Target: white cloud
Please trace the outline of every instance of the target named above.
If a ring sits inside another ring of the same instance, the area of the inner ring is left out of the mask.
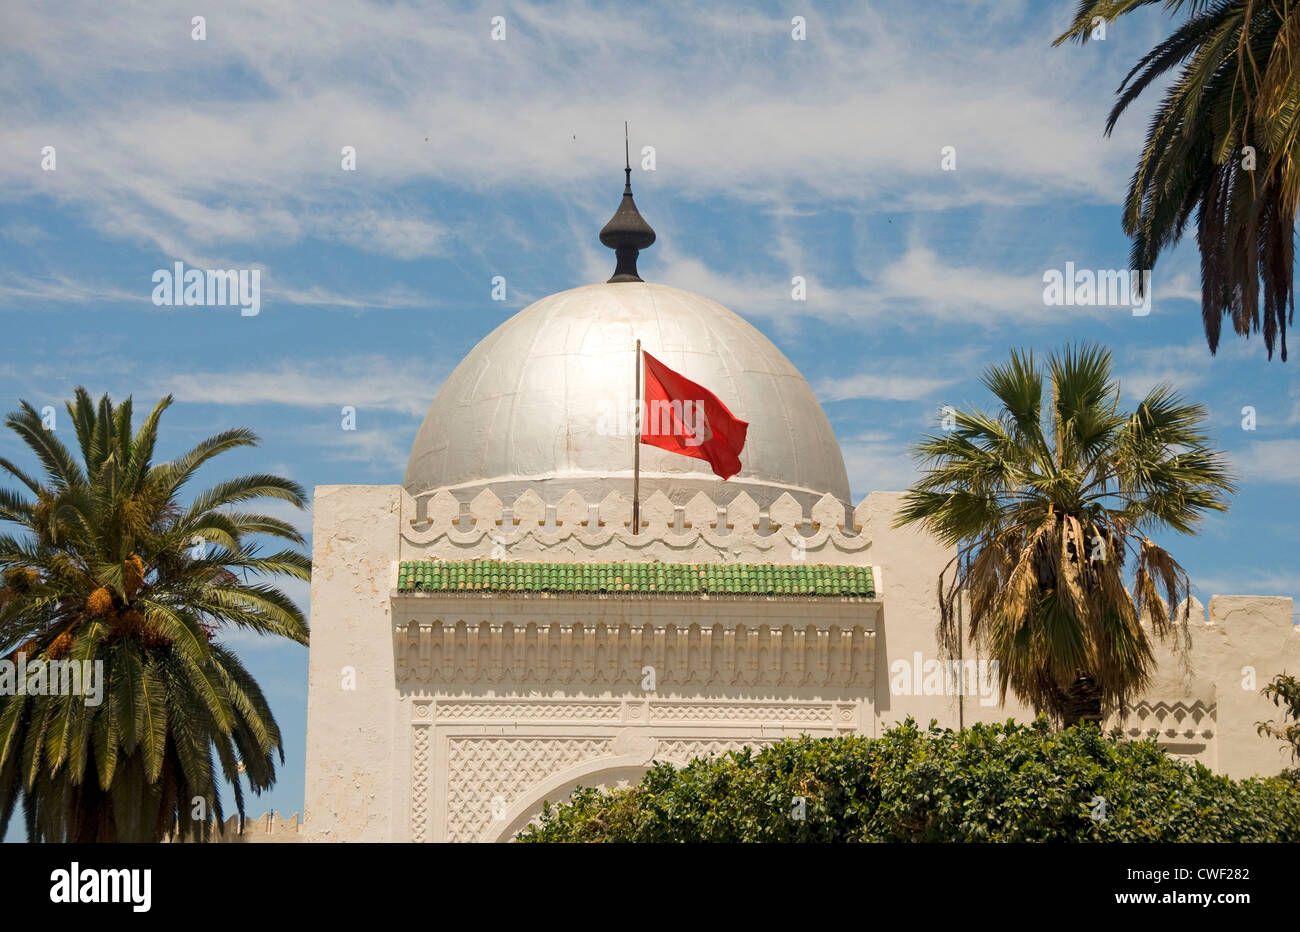
[[[124,303],[163,313],[175,313],[178,309],[168,306],[154,306],[152,299],[154,282],[142,278],[138,292],[107,284],[79,280],[63,274],[53,274],[45,277],[15,275],[0,281],[0,306],[19,306],[28,301],[43,301],[75,304]],[[430,308],[438,303],[437,299],[400,285],[389,286],[376,293],[353,295],[340,293],[318,285],[303,287],[280,283],[262,267],[262,312],[271,312],[277,299],[289,304],[350,309]],[[261,268],[228,261],[183,260],[188,268]]]
[[[356,463],[379,469],[398,476],[403,474],[411,454],[411,447],[418,424],[411,424],[397,430],[383,427],[373,427],[331,434],[323,445],[323,457],[329,461]]]
[[[1153,312],[1157,310],[1157,300],[1170,298],[1194,301],[1199,305],[1202,298],[1202,291],[1199,279],[1199,274],[1188,271],[1179,271],[1167,277],[1157,276],[1153,271],[1151,291]]]
[[[1279,596],[1300,599],[1300,573],[1281,571],[1265,572],[1246,570],[1238,574],[1194,575],[1191,579],[1195,595],[1207,606],[1211,595],[1248,595]]]
[[[1232,451],[1233,468],[1240,474],[1243,482],[1265,482],[1287,484],[1300,484],[1300,438],[1252,440],[1247,446]]]
[[[210,18],[207,42],[191,41],[187,16],[160,16],[153,2],[120,0],[106,19],[92,3],[8,8],[1,46],[24,61],[22,81],[11,78],[5,138],[0,144],[0,188],[16,198],[37,193],[80,207],[103,232],[156,245],[167,255],[187,255],[213,245],[338,237],[402,259],[430,255],[446,232],[438,219],[416,218],[393,195],[406,183],[427,182],[494,191],[535,188],[540,178],[558,195],[589,193],[593,177],[608,177],[628,99],[639,102],[632,115],[633,146],[655,145],[661,171],[684,197],[771,205],[785,201],[886,209],[1034,203],[1069,198],[1114,204],[1122,192],[1141,120],[1126,120],[1113,140],[1100,136],[1108,94],[1079,95],[1079,83],[1108,88],[1124,63],[1047,48],[1059,18],[1040,16],[1011,30],[987,9],[955,10],[941,22],[926,13],[880,15],[865,7],[810,18],[809,42],[790,42],[788,18],[758,14],[740,4],[678,19],[655,7],[512,4],[507,42],[492,42],[482,12],[429,11],[405,5],[230,2]],[[58,172],[39,172],[33,154],[49,143],[59,148]],[[939,150],[957,146],[959,172],[939,172]],[[343,145],[357,147],[358,172],[339,169]],[[353,215],[342,235],[339,217]]]
[[[815,391],[819,398],[828,402],[862,399],[901,401],[914,401],[926,398],[943,388],[954,383],[955,379],[946,379],[868,372],[837,378],[825,379],[816,384]]]
[[[45,229],[34,224],[21,222],[12,222],[0,229],[0,236],[7,240],[24,245],[31,245],[49,239],[50,235]]]
[[[1002,323],[1057,326],[1063,309],[1042,304],[1041,271],[1010,274],[975,265],[948,262],[926,246],[914,245],[896,259],[875,270],[868,285],[834,288],[807,272],[807,300],[793,300],[789,276],[760,279],[751,274],[728,275],[668,244],[658,244],[654,279],[710,297],[750,319],[768,319],[781,326],[801,317],[813,317],[823,322],[850,323],[889,319],[891,323],[909,324],[927,319],[992,326]],[[604,280],[611,267],[609,254],[588,246],[583,250],[583,267],[588,280]],[[1114,307],[1074,307],[1067,309],[1074,316],[1102,316],[1115,313]]]
[[[178,401],[227,405],[282,405],[294,407],[341,409],[342,405],[353,405],[360,414],[366,410],[394,412],[406,415],[423,415],[449,369],[417,359],[407,360],[376,356],[359,356],[339,360],[322,359],[307,363],[284,363],[274,368],[243,371],[178,372],[154,376],[149,394],[174,394]]]
[[[1295,384],[1289,392],[1289,400],[1283,404],[1290,404],[1290,411],[1285,417],[1285,426],[1294,426],[1300,423],[1300,384]]]
[[[390,286],[377,293],[365,295],[352,295],[342,294],[317,285],[304,288],[280,287],[270,284],[265,288],[264,311],[268,302],[273,305],[275,299],[281,299],[290,304],[351,309],[374,309],[429,308],[439,303],[437,299],[399,285]]]
[[[399,259],[409,260],[438,254],[437,246],[447,233],[441,225],[417,218],[381,214],[375,211],[366,211],[341,218],[336,238],[348,245],[382,255],[389,255]]]
[[[1208,377],[1214,360],[1204,342],[1192,342],[1184,344],[1140,349],[1128,353],[1125,367],[1117,367],[1124,396],[1131,401],[1140,400],[1160,383],[1169,382],[1180,392],[1185,393],[1204,382]]]
[[[79,281],[65,275],[54,275],[42,278],[16,274],[5,281],[0,281],[0,304],[12,304],[33,300],[77,303],[100,302],[133,302],[151,306],[150,291],[132,292],[108,284]]]
[[[908,451],[908,442],[886,433],[867,433],[841,441],[840,445],[855,503],[872,491],[893,491],[907,489],[920,475]]]

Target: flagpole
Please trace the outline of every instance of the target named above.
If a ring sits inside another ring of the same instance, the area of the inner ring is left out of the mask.
[[[635,359],[635,383],[636,387],[635,418],[634,478],[632,512],[633,534],[639,534],[639,466],[643,409],[641,381],[641,342],[639,338],[636,342]]]

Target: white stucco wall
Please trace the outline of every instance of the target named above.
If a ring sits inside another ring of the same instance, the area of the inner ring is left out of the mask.
[[[391,569],[398,556],[402,488],[397,486],[318,486],[314,491],[313,556],[304,819],[304,835],[314,841],[392,841],[392,812],[396,767],[392,717],[395,712],[394,668],[391,629]]]
[[[493,840],[510,837],[535,814],[543,799],[561,799],[577,784],[633,782],[653,759],[674,761],[796,734],[876,733],[907,716],[951,727],[964,723],[1032,717],[1012,699],[1006,708],[977,695],[930,694],[917,678],[893,676],[893,665],[938,662],[936,579],[954,554],[914,528],[891,528],[901,493],[872,492],[845,523],[844,507],[829,496],[806,511],[788,495],[762,510],[744,494],[721,503],[700,495],[680,506],[657,494],[643,504],[641,534],[630,533],[630,502],[615,493],[596,503],[572,494],[549,506],[527,493],[505,507],[490,491],[465,504],[444,493],[417,503],[399,486],[329,486],[316,489],[305,815],[300,837],[312,840]],[[1258,691],[1276,671],[1300,669],[1300,634],[1290,625],[1291,600],[1218,596],[1211,600],[1210,623],[1193,620],[1190,677],[1163,646],[1156,681],[1120,724],[1136,737],[1149,735],[1232,776],[1276,772],[1288,763],[1274,740],[1257,737],[1254,723],[1275,713]],[[800,599],[396,593],[398,560],[492,558],[512,560],[826,563],[874,567],[876,599]],[[1255,668],[1254,690],[1242,687],[1245,666]],[[655,667],[654,689],[643,684],[645,666]]]

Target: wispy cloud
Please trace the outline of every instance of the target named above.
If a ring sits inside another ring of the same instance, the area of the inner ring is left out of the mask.
[[[22,245],[30,245],[50,239],[50,233],[43,228],[33,223],[11,222],[0,228],[0,237],[8,241],[18,243]]]
[[[857,399],[867,399],[901,401],[913,401],[930,397],[943,388],[953,384],[956,380],[897,374],[883,374],[867,372],[844,377],[821,380],[815,386],[815,392],[821,400],[830,402]]]
[[[791,277],[758,278],[752,274],[724,273],[666,243],[656,257],[656,280],[711,297],[752,319],[769,320],[780,326],[800,317],[811,317],[829,324],[853,324],[883,319],[906,323],[936,320],[989,327],[1006,324],[1059,327],[1063,309],[1044,305],[1041,271],[1035,268],[1018,275],[1001,270],[1002,259],[990,259],[988,266],[948,261],[927,246],[914,244],[899,257],[868,273],[871,281],[858,287],[830,283],[794,266],[789,275],[802,274],[806,281],[806,297],[800,301],[793,298]],[[589,280],[600,280],[602,272],[608,276],[609,258],[593,247],[584,252],[584,271]],[[1072,318],[1113,316],[1116,309],[1105,307],[1069,307]]]
[[[408,287],[397,285],[390,286],[372,294],[343,294],[318,285],[300,288],[272,286],[266,289],[266,301],[273,304],[277,298],[291,304],[321,307],[331,307],[349,309],[375,309],[430,308],[440,303],[437,299],[414,291]]]
[[[1300,598],[1300,573],[1285,571],[1268,571],[1246,570],[1236,574],[1222,573],[1198,575],[1192,578],[1196,596],[1207,604],[1212,595],[1237,595],[1244,594]]]
[[[1141,399],[1160,383],[1171,383],[1177,390],[1185,392],[1204,382],[1209,375],[1213,358],[1203,343],[1190,342],[1179,345],[1137,349],[1129,353],[1125,362],[1118,368],[1122,388],[1126,398],[1132,400]]]
[[[775,199],[853,204],[873,210],[1035,202],[1043,195],[1114,203],[1127,170],[1127,124],[1113,141],[1101,138],[1106,99],[1075,93],[1084,77],[1111,76],[1122,64],[1101,57],[1048,53],[1056,17],[1038,17],[1009,36],[996,16],[954,4],[942,16],[882,14],[857,6],[809,17],[809,41],[791,42],[788,16],[758,14],[741,4],[714,10],[681,29],[664,9],[513,3],[506,42],[493,42],[482,12],[441,10],[436,18],[407,5],[229,3],[209,19],[207,41],[191,41],[188,15],[160,15],[154,2],[122,0],[107,19],[90,2],[53,9],[35,5],[7,10],[3,48],[23,62],[24,80],[60,102],[56,108],[17,101],[8,114],[0,178],[10,197],[40,194],[80,207],[108,235],[135,237],[178,255],[221,243],[339,237],[396,258],[418,258],[437,248],[444,226],[428,219],[413,220],[393,193],[412,182],[523,190],[544,176],[553,190],[582,190],[609,164],[612,131],[630,98],[640,101],[634,144],[655,146],[660,165],[683,195],[771,205]],[[33,155],[47,144],[59,149],[58,173],[42,173]],[[940,149],[957,147],[959,171],[940,174]],[[342,171],[339,151],[347,144],[357,149],[357,172]],[[508,89],[511,118],[503,120],[499,102]],[[686,97],[662,93],[665,87],[691,87]],[[361,193],[370,206],[349,209]]]
[[[72,304],[134,304],[140,309],[152,309],[162,313],[176,313],[178,309],[171,306],[157,307],[152,302],[153,281],[141,279],[139,290],[131,290],[109,284],[83,281],[64,274],[55,274],[44,277],[15,275],[0,281],[0,306],[18,306],[25,302],[52,302]],[[344,294],[319,285],[303,287],[276,283],[273,278],[262,277],[263,311],[272,312],[276,299],[294,305],[351,309],[431,308],[439,303],[437,299],[400,285],[390,285],[374,293]],[[240,264],[229,262],[185,262],[188,268],[235,268]]]
[[[1233,462],[1244,482],[1265,482],[1295,485],[1300,484],[1300,438],[1250,440],[1248,444],[1233,451]]]
[[[415,434],[414,426],[402,429],[393,429],[382,426],[373,426],[353,431],[339,431],[330,435],[321,445],[324,458],[330,461],[354,463],[380,469],[396,477],[401,477],[411,454],[411,447]]]
[[[318,359],[308,363],[283,363],[276,367],[243,371],[180,371],[154,377],[151,391],[157,394],[173,393],[179,401],[233,406],[246,405],[276,405],[311,408],[353,406],[359,411],[395,412],[411,416],[423,415],[449,368],[416,359],[399,359],[376,356],[361,356],[342,359]]]
[[[910,486],[920,475],[909,454],[907,441],[886,432],[869,432],[840,441],[841,449],[855,502],[870,492],[880,490],[901,490]]]
[[[112,303],[134,302],[144,306],[151,306],[150,292],[146,290],[135,292],[108,284],[79,281],[66,275],[59,274],[45,277],[14,275],[5,280],[0,280],[0,304],[14,304],[26,301],[45,301],[79,303],[103,302]]]
[[[341,216],[336,238],[343,243],[365,251],[406,260],[438,255],[440,243],[448,233],[444,226],[428,220],[397,214],[383,214],[371,209],[349,216]]]

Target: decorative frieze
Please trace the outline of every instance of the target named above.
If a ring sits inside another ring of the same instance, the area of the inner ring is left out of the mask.
[[[1217,703],[1198,700],[1189,702],[1181,700],[1171,702],[1162,700],[1152,701],[1145,699],[1133,705],[1124,723],[1127,736],[1140,739],[1147,738],[1163,742],[1206,741],[1213,739],[1216,731]]]
[[[835,724],[833,703],[765,702],[728,702],[686,700],[680,701],[649,702],[649,718],[651,722],[692,723],[706,723],[714,725],[727,722],[809,725],[829,727]]]
[[[783,727],[809,727],[816,730],[856,726],[856,704],[814,700],[686,699],[617,699],[488,697],[484,698],[440,697],[416,700],[416,715],[424,719],[432,705],[432,716],[426,720],[415,720],[412,725],[430,724],[447,725],[482,723],[541,723],[666,724],[705,727],[736,724],[756,724]]]
[[[874,632],[864,625],[768,624],[585,624],[581,623],[515,624],[484,620],[477,623],[411,622],[397,624],[394,636],[396,685],[413,693],[441,691],[449,684],[580,685],[585,688],[633,687],[646,692],[672,687],[699,688],[710,685],[866,687],[874,668]]]
[[[605,701],[574,699],[537,700],[497,699],[437,699],[435,706],[435,718],[440,723],[471,721],[545,722],[602,721],[617,722],[622,719],[622,703],[615,701]]]
[[[488,488],[464,503],[447,489],[414,499],[403,491],[402,559],[490,559],[544,557],[583,561],[591,559],[727,563],[746,560],[789,565],[808,561],[848,565],[866,566],[871,539],[861,531],[866,521],[865,501],[847,521],[845,504],[827,493],[807,511],[787,492],[764,510],[744,491],[722,504],[701,492],[684,505],[675,505],[659,490],[642,502],[639,528],[633,534],[631,501],[620,492],[611,491],[600,502],[586,501],[577,491],[570,491],[554,506],[547,506],[532,490],[526,490],[507,506]]]

